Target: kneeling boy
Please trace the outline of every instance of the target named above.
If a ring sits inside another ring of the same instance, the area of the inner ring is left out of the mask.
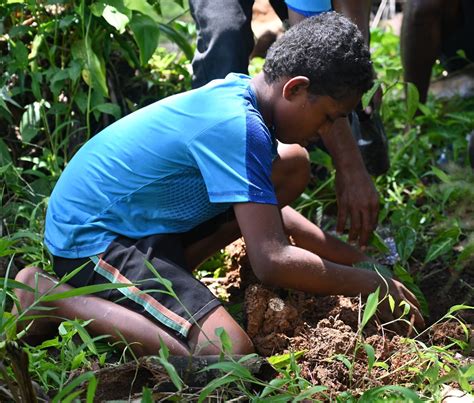
[[[415,297],[396,280],[384,280],[374,272],[353,268],[353,264],[368,259],[361,251],[324,233],[289,206],[305,188],[309,174],[308,156],[303,147],[320,136],[327,136],[334,121],[348,114],[372,84],[372,68],[368,50],[356,26],[340,15],[330,13],[307,19],[290,29],[270,49],[262,72],[254,78],[233,74],[198,89],[162,100],[126,116],[108,127],[84,145],[66,167],[51,196],[46,219],[45,243],[52,254],[54,270],[60,277],[85,264],[83,269],[66,284],[58,287],[55,292],[86,285],[114,282],[134,285],[94,295],[50,302],[58,318],[94,319],[88,327],[93,333],[125,338],[139,354],[156,354],[162,338],[173,354],[215,354],[220,350],[214,330],[222,326],[232,339],[234,352],[244,354],[253,351],[252,343],[245,333],[208,290],[190,274],[203,260],[240,236],[244,237],[251,264],[257,277],[265,284],[320,294],[367,295],[380,286],[399,302],[405,299],[411,306],[418,325],[422,323]],[[40,269],[28,268],[19,273],[17,280],[30,284],[37,282],[41,293],[50,289],[54,280],[38,274]],[[175,296],[167,295],[146,264],[147,260],[163,278],[171,281]],[[39,334],[50,329],[55,318],[36,320],[31,330]],[[23,309],[33,302],[33,294],[19,289],[18,294]]]

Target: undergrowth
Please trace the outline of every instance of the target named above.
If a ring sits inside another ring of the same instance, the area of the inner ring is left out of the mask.
[[[192,25],[174,18],[185,10],[174,4],[177,14],[171,18],[144,1],[107,2],[114,12],[100,4],[77,0],[67,3],[12,1],[0,5],[0,123],[0,162],[2,207],[0,230],[1,307],[0,314],[0,371],[2,400],[66,402],[82,399],[93,403],[97,384],[94,370],[117,362],[134,361],[133,349],[125,343],[112,344],[104,337],[92,338],[87,331],[88,321],[63,321],[58,326],[58,336],[34,346],[24,342],[29,332],[21,324],[32,317],[26,311],[15,317],[9,312],[17,302],[13,289],[27,287],[12,280],[19,268],[29,265],[50,269],[49,257],[42,243],[45,211],[50,193],[64,166],[80,145],[107,124],[151,101],[190,88],[188,64],[193,51],[188,44],[194,31]],[[398,38],[390,32],[375,31],[372,35],[372,53],[384,97],[381,113],[390,142],[391,170],[375,181],[381,197],[380,229],[372,241],[372,252],[379,257],[391,251],[385,240],[390,237],[394,239],[396,258],[392,270],[419,298],[426,314],[429,308],[420,287],[434,263],[451,268],[452,276],[444,288],[445,294],[474,265],[473,172],[469,166],[466,135],[474,129],[474,99],[441,101],[430,98],[426,105],[419,105],[416,89],[402,82]],[[333,396],[326,386],[313,384],[302,376],[298,360],[305,352],[294,352],[268,358],[276,374],[270,381],[263,381],[251,373],[246,364],[254,355],[233,359],[228,353],[231,348],[228,337],[221,329],[216,336],[222,345],[222,361],[207,366],[202,371],[221,370],[222,374],[198,392],[188,388],[169,361],[169,353],[164,344],[157,355],[177,391],[169,398],[180,401],[231,400],[272,401],[332,400],[337,402],[410,401],[440,401],[445,384],[455,385],[467,393],[472,393],[474,367],[465,365],[458,351],[469,352],[469,329],[462,323],[466,338],[441,346],[431,346],[423,342],[421,333],[405,339],[404,357],[410,357],[403,368],[414,375],[404,384],[377,386],[369,380],[361,387]],[[363,331],[383,297],[376,293],[369,296],[362,312],[356,347],[350,354],[335,357],[350,369],[363,357],[369,375],[377,368],[384,370],[383,378],[392,371],[386,362],[377,360],[372,346],[365,341]],[[295,207],[328,229],[334,223],[324,214],[335,206],[334,173],[302,196]],[[104,285],[93,289],[85,287],[69,293],[38,295],[35,307],[44,315],[52,315],[40,303],[104,290]],[[220,275],[225,257],[222,253],[206,263],[196,275],[200,277]],[[311,154],[313,162],[331,169],[331,160],[324,152],[316,151]],[[454,319],[459,311],[473,308],[466,304],[453,306],[440,320]],[[182,52],[171,52],[157,43],[163,34]],[[155,391],[145,387],[140,395],[143,402],[153,402]],[[471,305],[474,293],[472,285],[465,284],[465,301]],[[155,29],[145,38],[142,28],[151,22]],[[252,71],[261,68],[261,61],[255,61]],[[407,320],[409,312],[405,311],[401,321]]]

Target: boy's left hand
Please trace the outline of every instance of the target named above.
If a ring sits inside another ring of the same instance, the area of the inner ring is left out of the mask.
[[[372,233],[377,226],[379,209],[379,199],[377,191],[368,173],[362,166],[360,169],[348,169],[336,171],[336,193],[338,205],[338,214],[336,231],[343,233],[348,218],[350,217],[349,241],[354,241],[359,240],[359,247],[365,248]]]
[[[420,305],[414,294],[405,286],[400,282],[394,279],[388,279],[387,282],[389,286],[388,293],[393,297],[395,304],[393,313],[390,308],[390,304],[388,298],[383,301],[380,305],[378,311],[380,318],[383,322],[388,322],[401,317],[403,312],[403,307],[399,306],[402,301],[407,302],[410,307],[409,315],[410,315],[411,326],[420,329],[425,327],[424,319],[421,313]],[[403,327],[402,322],[396,323],[393,326],[396,331],[400,333]],[[410,334],[411,328],[407,330]]]

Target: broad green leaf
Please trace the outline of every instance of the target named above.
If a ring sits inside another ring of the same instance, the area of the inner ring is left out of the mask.
[[[409,82],[405,84],[407,85],[406,89],[406,96],[407,116],[407,120],[410,121],[413,119],[418,108],[419,102],[419,94],[418,90],[414,84]]]
[[[456,55],[463,59],[469,60],[466,55],[465,51],[463,49],[459,49],[456,51]]]
[[[79,368],[79,367],[83,362],[86,356],[85,351],[81,351],[72,359],[71,363],[71,367],[69,367],[73,370]]]
[[[96,377],[95,376],[91,378],[90,377],[87,389],[86,399],[86,403],[94,403],[95,401],[95,396],[98,382]]]
[[[369,105],[374,95],[380,87],[381,85],[381,80],[375,80],[375,81],[371,89],[362,96],[362,105],[363,109],[367,108]]]
[[[431,245],[428,251],[424,262],[425,264],[429,262],[434,260],[440,256],[452,250],[453,247],[457,240],[449,239],[450,238],[442,240],[441,241],[435,244]]]
[[[12,341],[16,339],[17,327],[16,316],[9,312],[3,312],[3,316],[1,325],[0,327],[2,331],[6,337],[7,340]],[[8,325],[11,321],[12,325],[5,328],[5,325]]]
[[[432,173],[439,179],[443,182],[446,183],[450,183],[451,181],[450,177],[443,171],[435,166],[432,166],[431,169]]]
[[[19,129],[22,137],[22,140],[27,143],[30,143],[39,132],[38,126],[41,119],[41,114],[42,102],[34,102],[26,107],[26,109],[22,116]]]
[[[286,384],[290,382],[290,380],[289,379],[279,378],[273,378],[268,384],[261,393],[259,397],[263,398],[274,392],[280,391]]]
[[[433,112],[425,105],[421,103],[419,103],[418,107],[421,112],[426,116],[429,117],[433,116]]]
[[[463,310],[473,310],[474,308],[474,306],[464,305],[454,305],[449,309],[448,314],[450,315],[458,311]]]
[[[28,56],[29,52],[27,47],[22,42],[18,41],[16,42],[11,43],[10,50],[10,54],[16,62],[16,67],[21,70],[26,70],[28,67]]]
[[[388,296],[389,306],[392,313],[394,312],[395,306],[395,301],[392,295],[389,294]]]
[[[71,321],[71,322],[73,326],[77,331],[80,337],[89,350],[94,354],[97,355],[98,353],[96,348],[94,342],[85,328],[92,320],[87,320],[89,321],[85,322],[84,326],[83,325],[76,321]]]
[[[121,112],[120,108],[117,104],[109,103],[103,103],[105,104],[101,104],[94,107],[93,110],[97,110],[103,113],[109,114],[114,116],[114,118],[118,120],[121,116]]]
[[[470,378],[474,377],[474,365],[470,365],[472,366],[467,367],[465,371],[463,370],[465,369],[461,369],[461,371],[466,378]]]
[[[30,52],[28,56],[29,60],[31,60],[35,58],[37,56],[38,52],[39,49],[43,41],[44,37],[42,34],[40,34],[35,36],[31,44],[31,48]]]
[[[416,242],[417,236],[416,231],[412,227],[406,226],[402,226],[397,232],[394,237],[395,239],[398,254],[399,254],[402,264],[407,262],[408,258],[410,257],[414,250]]]
[[[145,387],[143,387],[142,392],[141,403],[152,403],[154,402],[153,398],[152,393],[149,388]]]
[[[370,403],[382,401],[385,401],[387,397],[396,398],[400,399],[401,396],[405,400],[395,400],[399,402],[412,403],[422,403],[422,401],[416,393],[416,392],[410,389],[401,386],[395,385],[389,385],[370,389],[363,394],[358,401],[360,403]]]
[[[206,371],[214,369],[218,369],[222,371],[227,374],[231,374],[236,376],[242,380],[248,380],[253,379],[253,377],[249,370],[241,364],[236,362],[228,361],[224,361],[209,365],[201,371]]]
[[[11,156],[8,148],[5,142],[1,139],[0,140],[0,166],[5,166],[10,163],[12,162]],[[0,101],[2,101],[1,99],[0,97]]]
[[[360,327],[361,331],[373,316],[376,312],[379,300],[379,296],[380,288],[378,287],[375,292],[372,293],[368,296],[363,315]]]
[[[368,344],[369,343],[364,343],[364,349],[367,355],[368,361],[368,369],[369,375],[371,371],[375,362],[375,351],[372,345]]]
[[[317,385],[310,387],[300,392],[291,402],[307,401],[312,398],[313,395],[326,391],[328,388],[325,386],[320,385]]]
[[[132,15],[131,10],[125,6],[123,0],[105,0],[105,1],[93,3],[91,6],[91,10],[95,16],[99,17],[103,17],[109,24],[115,28],[121,33],[125,32],[125,28],[129,21]]]
[[[293,355],[294,359],[298,359],[304,355],[305,351],[295,351],[297,352],[293,352],[279,355],[275,355],[267,358],[267,361],[276,369],[280,369],[286,367],[290,364],[291,358]]]
[[[182,390],[184,386],[184,382],[180,377],[175,368],[168,360],[169,355],[169,351],[163,340],[160,337],[160,348],[159,355],[157,358],[160,363],[164,368],[170,377],[171,380],[178,391]]]
[[[108,89],[106,81],[105,68],[104,64],[93,50],[91,44],[90,36],[85,39],[77,41],[72,45],[72,53],[74,58],[82,60],[84,63],[84,68],[82,71],[82,76],[84,80],[88,85],[102,93],[102,95],[108,97]]]
[[[114,6],[106,5],[102,15],[103,17],[109,24],[115,28],[122,34],[125,30],[126,25],[129,23],[129,17],[126,15],[118,11]]]
[[[231,353],[232,351],[232,341],[231,339],[223,327],[219,327],[215,329],[215,333],[217,337],[218,336],[221,343],[222,349],[224,353]]]
[[[6,103],[0,93],[0,108],[1,108],[7,112],[7,113],[11,115],[11,112],[6,104]]]
[[[342,362],[349,370],[351,369],[353,365],[350,361],[346,355],[340,354],[338,354],[336,355],[332,358]]]
[[[399,304],[399,306],[403,306],[403,310],[402,317],[406,316],[409,312],[411,308],[407,301],[402,300]]]
[[[160,34],[160,29],[156,22],[152,18],[147,15],[138,14],[134,14],[130,22],[130,26],[135,40],[140,50],[140,61],[141,65],[146,65],[149,60],[152,56],[157,48]]]
[[[124,6],[131,10],[140,12],[142,14],[150,17],[156,22],[160,21],[160,17],[151,4],[150,4],[145,0],[124,0]]]
[[[386,244],[382,237],[375,231],[374,231],[369,241],[370,245],[376,248],[379,252],[384,253],[389,253],[390,251],[389,247]]]

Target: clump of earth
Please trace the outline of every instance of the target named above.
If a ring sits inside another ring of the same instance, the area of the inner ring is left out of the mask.
[[[419,337],[398,334],[383,326],[375,320],[368,323],[361,333],[358,329],[363,310],[363,301],[356,297],[351,298],[342,296],[317,296],[302,292],[264,287],[253,274],[243,241],[239,240],[227,248],[230,259],[226,280],[220,284],[227,296],[230,304],[244,302],[244,326],[260,355],[269,356],[291,352],[303,352],[298,362],[301,369],[301,375],[315,384],[326,386],[332,395],[347,390],[357,393],[370,388],[391,384],[409,384],[414,381],[417,373],[412,367],[418,365],[420,370],[429,363],[420,359],[416,343],[422,342],[444,346],[453,344],[453,340],[461,340],[468,346],[470,334],[469,325],[462,325],[455,320],[440,323],[431,327]],[[467,365],[474,363],[474,356],[460,351],[457,356]],[[370,366],[367,352],[373,351],[375,359]]]

